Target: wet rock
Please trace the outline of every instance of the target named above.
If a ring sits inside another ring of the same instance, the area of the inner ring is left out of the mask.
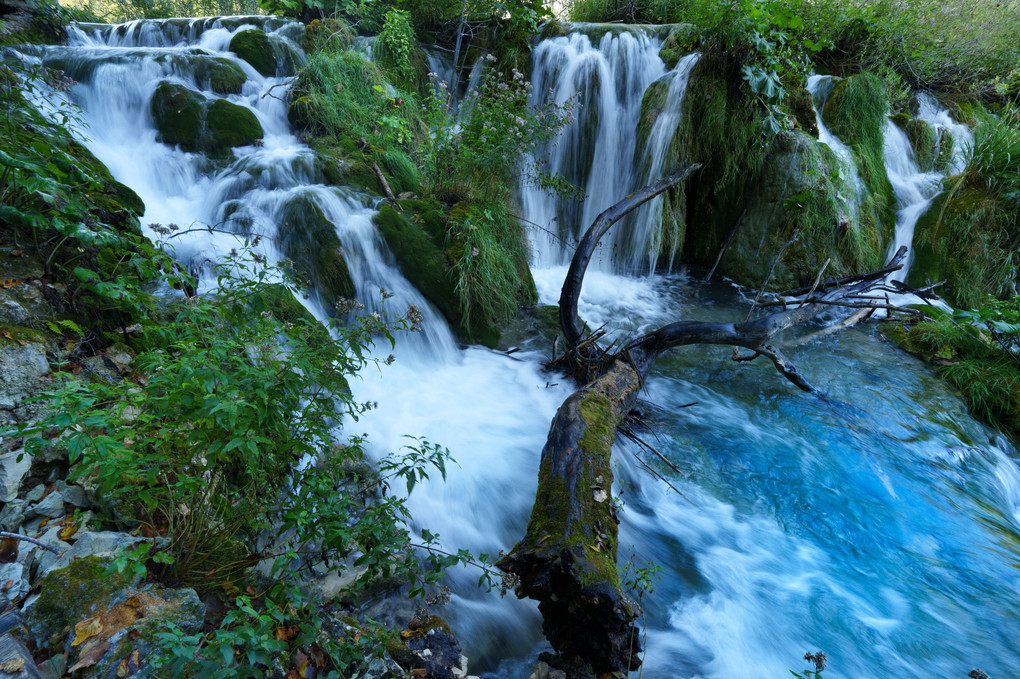
[[[0,456],[0,501],[7,503],[15,499],[19,491],[21,484],[31,468],[32,458],[22,448]]]
[[[228,59],[220,57],[201,59],[195,63],[195,79],[207,86],[214,92],[225,95],[230,94],[240,94],[247,77],[242,69],[234,62]]]
[[[229,44],[229,50],[248,63],[263,76],[270,77],[276,75],[276,60],[267,35],[262,30],[250,29],[235,34]]]
[[[206,138],[203,142],[204,147],[211,150],[218,150],[251,144],[263,137],[264,133],[260,123],[252,111],[248,109],[222,99],[216,99],[209,107],[206,116]]]
[[[169,145],[179,145],[183,150],[198,151],[203,128],[204,109],[203,97],[181,85],[165,82],[157,87],[150,104],[150,108],[156,128],[159,133],[159,140]]]
[[[534,672],[530,675],[529,679],[566,679],[566,673],[562,670],[553,668],[547,663],[541,661],[536,664]]]
[[[283,212],[279,228],[279,246],[286,256],[292,261],[297,272],[307,277],[327,305],[331,305],[341,298],[354,298],[355,288],[336,233],[336,228],[328,219],[310,195],[302,195],[288,202]]]

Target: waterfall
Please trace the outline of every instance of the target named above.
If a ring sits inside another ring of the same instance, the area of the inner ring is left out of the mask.
[[[850,223],[856,226],[859,222],[859,208],[867,190],[858,170],[850,148],[828,129],[823,120],[824,107],[836,80],[831,76],[824,76],[815,74],[808,77],[806,87],[812,95],[818,131],[818,140],[830,148],[837,157],[841,179],[850,190],[850,194],[839,196],[845,206]]]
[[[642,599],[649,646],[643,676],[653,679],[761,679],[803,669],[803,652],[823,650],[830,656],[830,679],[963,677],[976,665],[995,677],[1012,676],[1019,665],[1020,605],[1010,594],[1020,586],[1020,479],[1011,445],[969,417],[962,402],[927,369],[864,329],[799,346],[791,357],[827,398],[802,395],[765,365],[732,363],[719,347],[693,347],[661,359],[642,396],[655,447],[679,473],[624,440],[614,446],[621,510],[620,563],[659,564],[662,577]],[[230,35],[248,25],[263,26],[278,45],[292,44],[296,25],[265,17],[135,22],[117,27],[82,26],[69,47],[23,48],[24,58],[65,68],[80,80],[70,96],[83,108],[78,132],[118,179],[137,191],[148,206],[143,222],[195,229],[172,239],[177,257],[200,275],[238,245],[238,237],[263,236],[257,250],[273,261],[283,256],[274,245],[286,206],[311,202],[335,228],[362,301],[371,304],[380,286],[397,294],[386,306],[427,305],[399,273],[372,224],[374,198],[323,184],[312,152],[289,131],[283,102],[265,94],[285,79],[263,77],[226,50]],[[357,400],[379,403],[346,429],[366,436],[371,456],[398,450],[412,434],[449,447],[453,457],[445,483],[436,477],[420,485],[408,502],[415,527],[438,531],[444,547],[492,554],[509,549],[524,531],[534,496],[539,458],[551,418],[574,387],[541,369],[545,354],[521,352],[511,357],[477,347],[457,348],[440,316],[430,315],[426,336],[397,337],[396,363],[367,368],[351,385]],[[562,171],[590,196],[582,204],[523,189],[527,218],[556,233],[535,230],[536,280],[543,301],[556,300],[571,240],[603,209],[633,189],[659,142],[640,148],[636,134],[641,98],[649,86],[663,78],[680,94],[681,65],[667,73],[658,56],[657,28],[582,29],[535,46],[534,95],[564,101],[580,91],[578,120],[548,154],[552,170]],[[747,313],[731,285],[694,282],[679,275],[620,276],[612,268],[634,269],[635,262],[612,262],[612,244],[586,278],[579,311],[587,321],[630,333],[677,318],[736,319]],[[476,591],[477,572],[452,572],[453,605],[439,610],[462,640],[475,672],[491,679],[526,679],[542,651],[541,622],[534,604]],[[265,129],[264,142],[212,159],[157,142],[148,105],[154,90],[164,79],[250,109]],[[239,94],[215,94],[192,66],[208,59],[226,59],[243,69],[247,78]],[[886,158],[908,185],[916,174],[901,138],[889,131]],[[922,113],[955,136],[964,134],[921,102]],[[669,479],[669,487],[644,470],[643,463]]]
[[[535,47],[532,57],[533,98],[536,106],[549,101],[561,105],[571,101],[576,104],[576,119],[550,149],[545,149],[549,172],[561,175],[585,193],[585,200],[561,200],[537,187],[523,187],[521,199],[525,218],[538,226],[532,237],[535,267],[543,269],[569,262],[577,241],[597,215],[635,189],[637,133],[643,95],[648,86],[665,75],[665,67],[658,55],[661,43],[654,30],[632,30],[606,30],[596,44],[585,30],[577,30],[565,36],[544,40]],[[590,267],[594,270],[612,271],[611,244],[602,244]]]

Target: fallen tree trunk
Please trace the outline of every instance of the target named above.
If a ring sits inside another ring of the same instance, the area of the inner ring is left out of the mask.
[[[781,374],[804,391],[814,390],[797,369],[771,342],[780,332],[807,321],[835,305],[889,307],[874,291],[886,290],[885,275],[900,268],[907,250],[902,247],[882,270],[810,287],[798,306],[737,323],[677,321],[639,337],[612,354],[598,346],[598,335],[584,338],[576,313],[583,275],[600,238],[629,211],[683,180],[699,166],[692,164],[631,195],[599,215],[580,242],[565,279],[560,299],[560,321],[569,348],[552,363],[574,375],[583,385],[562,404],[553,420],[541,458],[538,489],[525,537],[496,565],[517,577],[516,595],[536,599],[543,617],[543,631],[558,655],[549,661],[575,679],[609,676],[620,677],[640,666],[640,642],[635,622],[640,610],[623,592],[617,567],[617,518],[612,496],[611,448],[619,425],[632,409],[644,380],[660,353],[675,347],[693,344],[715,344],[746,348],[753,353],[734,360],[749,361],[762,356],[769,358]]]

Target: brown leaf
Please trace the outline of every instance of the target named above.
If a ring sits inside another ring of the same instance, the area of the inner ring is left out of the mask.
[[[298,633],[300,631],[298,626],[294,625],[282,626],[277,628],[275,632],[275,639],[278,641],[291,641]]]
[[[75,363],[71,365],[70,370],[71,371],[73,375],[78,375],[82,371],[82,367],[79,363]]]
[[[122,659],[117,668],[116,676],[120,679],[132,676],[138,672],[140,665],[140,654],[136,648],[127,658]]]
[[[78,531],[78,527],[75,522],[69,521],[58,533],[58,538],[64,542],[74,535]]]
[[[18,552],[18,540],[11,538],[0,539],[0,563],[10,563],[16,560]]]
[[[95,636],[101,633],[103,629],[103,625],[98,617],[92,617],[79,622],[74,626],[75,637],[72,642],[72,646],[77,646],[86,640]]]
[[[14,583],[14,579],[9,579],[0,587],[0,591],[6,592],[10,590]]]
[[[110,644],[107,640],[92,647],[90,651],[83,655],[76,664],[69,668],[66,673],[70,674],[80,669],[86,668],[96,664],[110,648]]]
[[[320,647],[314,647],[309,650],[309,652],[317,668],[322,668],[325,666],[326,658],[326,654]]]

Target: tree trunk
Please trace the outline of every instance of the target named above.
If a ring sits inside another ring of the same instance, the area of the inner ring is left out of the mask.
[[[567,352],[553,363],[579,377],[583,385],[562,404],[553,420],[541,458],[538,488],[526,535],[496,566],[518,577],[516,595],[538,600],[546,637],[558,654],[550,663],[566,671],[569,679],[588,679],[605,676],[621,677],[640,665],[638,631],[634,622],[640,611],[622,590],[617,565],[617,518],[612,496],[611,448],[619,425],[634,405],[643,382],[658,355],[672,348],[692,344],[720,344],[749,349],[752,354],[734,359],[747,362],[762,356],[769,358],[781,374],[804,391],[815,391],[797,369],[771,342],[780,332],[809,320],[833,305],[907,310],[889,306],[875,290],[889,290],[884,277],[901,267],[907,248],[901,248],[884,269],[836,281],[829,280],[811,287],[795,307],[739,322],[676,321],[625,344],[622,350],[612,355],[597,345],[598,336],[585,338],[576,313],[583,275],[599,239],[628,212],[681,181],[699,166],[690,165],[637,192],[600,214],[581,240],[564,281],[560,299],[560,322],[568,344]]]
[[[539,486],[525,537],[497,566],[520,577],[517,596],[538,599],[545,635],[567,664],[570,677],[585,677],[632,670],[639,666],[639,633],[633,622],[639,613],[637,605],[622,592],[617,566],[617,515],[611,492],[612,483],[611,450],[617,427],[634,405],[642,381],[635,368],[619,359],[604,374],[569,397],[559,409],[553,421],[540,463]]]

